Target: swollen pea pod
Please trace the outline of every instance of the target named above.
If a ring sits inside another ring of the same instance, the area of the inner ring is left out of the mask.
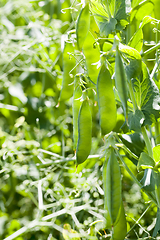
[[[62,87],[60,95],[59,101],[64,101],[72,97],[73,93],[74,86],[73,81],[73,77],[76,73],[76,69],[74,69],[75,65],[76,65],[76,61],[74,57],[68,54],[74,52],[74,48],[71,42],[65,42],[65,44],[63,52],[63,74]],[[74,70],[71,72],[72,68]]]
[[[77,145],[78,139],[78,116],[81,105],[82,90],[80,85],[78,84],[79,76],[76,76],[75,79],[75,87],[73,97],[73,103],[72,107],[73,111],[73,136],[74,146],[74,150],[75,150]]]
[[[116,222],[121,204],[122,199],[122,195],[121,190],[122,192],[121,181],[121,176],[119,164],[117,158],[115,154],[115,151],[112,146],[111,149],[111,153],[108,161],[106,173],[106,187],[107,189],[105,190],[106,194],[107,201],[107,205],[111,220],[112,227],[115,223]]]
[[[90,107],[87,99],[83,101],[79,112],[78,121],[78,142],[76,152],[76,159],[77,165],[82,163],[87,159],[89,155],[91,150],[92,134],[92,117]]]
[[[77,43],[79,50],[82,50],[83,44],[88,33],[90,25],[90,18],[89,7],[89,3],[87,3],[83,9],[82,7],[82,11],[81,9],[77,22],[76,28],[77,42]]]
[[[127,78],[126,74],[122,60],[120,53],[117,46],[116,50],[115,65],[115,77],[116,89],[117,87],[118,94],[123,106],[126,119],[128,119],[128,113],[127,102],[128,96],[127,91],[128,93],[127,86]]]
[[[103,64],[100,70],[97,81],[97,87],[98,103],[99,109],[100,123],[102,135],[105,135],[112,131],[116,124],[117,112],[116,107],[116,103],[114,94],[113,89],[112,82],[109,70],[106,68],[104,64]]]
[[[88,34],[84,42],[83,47],[83,51],[85,58],[87,70],[88,75],[92,82],[97,83],[97,78],[99,73],[99,69],[98,69],[97,65],[100,60],[100,51],[98,43],[97,45],[93,36],[89,31]]]
[[[119,210],[119,214],[118,215],[117,220],[114,225],[112,231],[112,236],[111,240],[124,240],[127,233],[127,224],[125,214],[123,203],[121,200],[121,205]]]

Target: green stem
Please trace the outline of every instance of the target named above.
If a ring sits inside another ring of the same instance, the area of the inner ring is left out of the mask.
[[[148,54],[159,48],[160,48],[160,43],[157,44],[149,49],[147,50],[143,53],[142,54],[141,56],[143,57]]]
[[[129,91],[132,103],[133,103],[134,110],[136,111],[138,108],[135,98],[134,92],[133,89],[131,79],[128,83]]]
[[[132,157],[138,161],[139,159],[136,155],[129,150],[123,143],[118,143],[120,144],[114,144],[118,147],[121,147],[123,149]]]
[[[153,158],[153,154],[151,142],[147,134],[147,132],[145,127],[144,125],[141,129],[141,130],[144,140],[145,141],[149,156],[152,158]]]
[[[159,124],[158,119],[155,124],[155,138],[156,144],[160,144],[160,137]]]

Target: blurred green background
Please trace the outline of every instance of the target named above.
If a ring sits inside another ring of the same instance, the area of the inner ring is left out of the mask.
[[[103,219],[104,210],[103,203],[102,168],[105,157],[99,158],[99,155],[103,155],[103,143],[100,137],[97,117],[94,118],[93,141],[91,156],[84,164],[85,168],[76,170],[75,166],[72,135],[73,131],[72,118],[72,99],[61,103],[58,107],[58,100],[61,88],[62,78],[62,51],[61,47],[69,31],[75,28],[75,22],[77,14],[74,8],[80,9],[79,1],[70,2],[70,0],[61,1],[57,0],[34,1],[28,0],[0,0],[0,107],[0,225],[0,239],[32,240],[75,239],[109,239],[110,233],[104,230]],[[123,195],[128,224],[128,230],[133,226],[128,235],[128,239],[148,239],[155,224],[156,207],[148,204],[148,199],[132,181],[130,177],[122,167],[123,179]],[[75,231],[82,236],[73,238],[66,236],[63,229],[68,229],[69,233]],[[128,165],[136,175],[136,167],[128,159]]]

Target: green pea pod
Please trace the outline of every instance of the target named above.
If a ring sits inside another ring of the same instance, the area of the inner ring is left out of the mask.
[[[81,106],[78,118],[78,142],[76,152],[76,157],[77,165],[82,163],[86,160],[89,155],[91,150],[92,134],[92,117],[90,107],[88,101],[89,100],[84,100]]]
[[[76,61],[74,57],[68,54],[74,52],[74,48],[72,44],[73,43],[65,42],[65,44],[63,52],[63,74],[62,87],[60,95],[59,101],[64,101],[72,97],[73,93],[74,86],[73,82],[73,78],[76,73],[76,69],[73,69],[75,67],[76,63]],[[71,73],[72,68],[73,70]]]
[[[160,207],[160,172],[155,172],[154,170],[153,174],[154,172],[155,186],[155,192],[157,203],[159,209]]]
[[[128,93],[127,86],[127,79],[126,74],[122,60],[120,53],[117,47],[116,51],[115,64],[115,80],[116,86],[118,93],[118,95],[122,103],[124,110],[124,114],[125,112],[126,119],[128,119],[128,115],[127,102],[128,96],[127,91]]]
[[[83,51],[85,58],[87,70],[89,76],[92,81],[96,84],[97,82],[97,78],[99,73],[99,69],[98,69],[97,65],[100,60],[100,52],[99,45],[95,43],[95,39],[94,38],[90,32],[88,32],[88,34],[84,42],[83,47]]]
[[[123,203],[121,200],[121,205],[119,211],[119,212],[116,223],[115,224],[113,227],[112,236],[112,240],[124,240],[127,233],[127,226],[125,214]]]
[[[107,204],[111,220],[111,223],[114,227],[115,222],[116,222],[121,204],[122,195],[121,192],[121,176],[119,164],[118,162],[113,148],[111,148],[111,153],[108,161],[106,175],[106,182],[107,190],[106,188]]]
[[[107,173],[107,167],[109,159],[109,156],[107,156],[111,153],[110,152],[109,150],[107,153],[103,167],[103,181],[104,197],[104,207],[105,211],[106,227],[107,229],[111,229],[112,228],[110,215],[109,212],[107,202],[107,188],[108,188],[106,179]]]
[[[100,123],[102,135],[106,135],[108,133],[112,131],[116,124],[117,112],[116,107],[116,103],[114,94],[113,89],[112,82],[109,70],[104,66],[106,65],[102,65],[102,66],[99,73],[97,83],[97,89],[98,101],[99,111]]]
[[[83,10],[81,10],[77,21],[76,30],[77,39],[77,43],[79,50],[82,50],[83,45],[86,37],[88,33],[90,25],[90,17],[89,8],[89,4],[90,3],[86,4],[84,8],[81,9]]]
[[[78,116],[81,104],[82,91],[81,86],[77,85],[76,83],[77,77],[78,79],[80,78],[76,76],[75,81],[75,88],[73,96],[73,103],[72,107],[73,111],[73,136],[74,146],[74,150],[75,150],[77,145],[78,139]]]

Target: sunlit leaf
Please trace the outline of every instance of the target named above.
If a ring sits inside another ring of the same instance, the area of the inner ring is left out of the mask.
[[[150,168],[153,168],[155,166],[155,162],[154,161],[147,153],[143,152],[142,152],[139,159],[138,164],[137,166],[138,170]]]
[[[142,67],[142,71],[141,75],[140,80],[138,78],[134,79],[133,80],[133,86],[135,91],[135,95],[137,102],[138,105],[143,113],[145,117],[145,124],[150,124],[156,120],[159,116],[160,104],[160,96],[159,91],[156,85],[153,80],[150,79],[148,71],[145,64],[143,62]]]
[[[138,110],[134,111],[136,112],[130,112],[128,116],[128,122],[130,130],[133,130],[137,132],[141,132],[141,126],[143,125],[145,118],[145,117],[142,111]]]

